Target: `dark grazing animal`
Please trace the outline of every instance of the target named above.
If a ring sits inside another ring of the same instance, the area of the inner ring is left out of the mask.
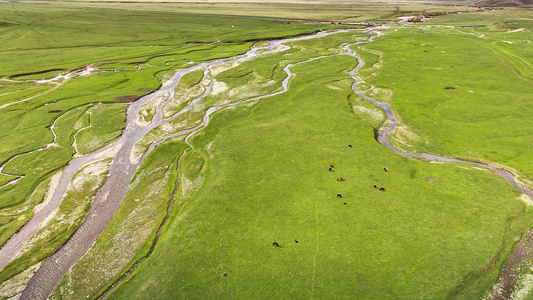
[[[385,191],[385,188],[381,187],[383,188],[380,188],[380,191]]]
[[[279,247],[279,245],[276,241],[275,243],[274,241],[273,246]]]
[[[342,198],[344,197],[340,194],[337,194],[337,198]]]

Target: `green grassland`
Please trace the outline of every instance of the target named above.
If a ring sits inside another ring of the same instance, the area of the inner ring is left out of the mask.
[[[78,68],[88,64],[106,60],[133,59],[140,61],[147,57],[154,57],[180,49],[190,49],[199,44],[214,42],[220,39],[232,42],[301,34],[328,27],[324,24],[287,24],[277,21],[256,19],[216,17],[200,18],[186,14],[168,13],[133,12],[114,10],[61,8],[56,6],[29,5],[0,3],[0,19],[11,22],[12,26],[0,27],[1,38],[11,41],[0,48],[0,57],[3,62],[0,68],[0,75],[24,73],[54,69]]]
[[[327,24],[298,24],[291,26],[278,21],[237,18],[208,18],[209,25],[196,17],[183,14],[144,13],[106,10],[76,9],[42,6],[0,3],[0,18],[3,22],[0,31],[2,39],[11,41],[0,46],[0,105],[11,104],[0,109],[1,133],[0,162],[4,163],[18,154],[22,154],[9,162],[4,169],[5,173],[25,176],[16,184],[3,187],[0,196],[0,244],[2,244],[32,216],[35,205],[43,201],[44,197],[41,191],[51,175],[59,170],[69,162],[77,150],[81,154],[96,150],[115,139],[120,133],[124,125],[125,104],[116,104],[124,96],[140,97],[159,87],[164,80],[177,69],[187,64],[236,55],[247,51],[255,39],[271,38],[313,33],[318,30],[330,28]],[[91,64],[96,69],[90,76],[73,78],[64,82],[40,83],[38,82]],[[54,252],[72,231],[73,227],[61,239],[51,236],[42,240],[41,244],[54,243],[51,251],[43,251],[39,260]],[[13,265],[8,273],[1,273],[5,280],[28,265],[25,261]],[[54,140],[50,127],[55,123],[57,140],[54,146],[35,152]],[[3,176],[0,180],[2,184],[15,177]],[[76,137],[76,148],[72,147]]]
[[[371,298],[463,298],[482,297],[494,282],[500,266],[520,233],[529,227],[530,211],[515,197],[519,194],[504,181],[489,173],[456,165],[430,164],[406,160],[381,147],[371,139],[376,121],[363,114],[353,114],[353,103],[358,102],[349,91],[350,81],[345,73],[356,64],[351,57],[333,57],[295,67],[296,75],[287,94],[261,101],[251,110],[248,106],[218,113],[205,133],[194,139],[195,150],[185,157],[180,199],[153,255],[122,285],[110,294],[109,298],[159,297],[212,298],[216,297],[255,298],[265,294],[276,296],[298,295],[321,298],[334,294],[341,298],[356,294]],[[91,273],[111,261],[106,243],[124,250],[128,240],[118,243],[122,232],[110,228],[88,258],[77,264],[55,292],[56,297],[70,298],[82,291],[96,290],[93,284],[102,270]],[[271,65],[274,57],[289,57],[276,54],[225,71],[216,78],[224,78],[230,86],[241,86],[239,74],[275,74],[281,65]],[[296,61],[322,54],[333,53],[341,43],[357,39],[341,34],[311,42],[298,42]],[[282,243],[282,249],[273,248],[270,243],[275,240]],[[375,190],[373,184],[387,187],[386,193]],[[334,174],[326,171],[330,163],[336,165]],[[133,253],[121,253],[120,257],[132,257]],[[336,199],[336,193],[343,193],[344,199]],[[366,74],[376,71],[370,64]],[[381,166],[387,166],[391,172],[384,173]],[[337,182],[339,175],[348,181]],[[232,78],[238,79],[236,84],[229,84]]]
[[[57,251],[62,244],[67,241],[84,219],[88,210],[89,210],[91,201],[96,192],[103,184],[107,175],[107,168],[112,159],[107,159],[104,161],[95,163],[80,170],[74,177],[69,190],[53,218],[48,222],[47,226],[41,229],[27,244],[17,258],[10,263],[0,274],[0,283],[16,274],[37,263]]]
[[[529,226],[527,220],[531,212],[515,197],[519,194],[503,180],[487,172],[458,166],[410,161],[394,154],[373,141],[373,127],[352,111],[346,72],[356,65],[353,58],[341,55],[293,67],[296,77],[291,81],[288,93],[260,101],[253,109],[237,108],[216,114],[211,125],[192,141],[196,149],[184,158],[182,196],[154,253],[132,276],[109,295],[109,299],[155,298],[240,298],[278,297],[315,298],[360,296],[366,298],[480,298],[497,277],[498,267],[511,248],[514,238]],[[386,193],[373,189],[373,184],[387,188]],[[281,248],[272,247],[272,241],[280,242]],[[330,164],[335,165],[335,172],[327,172]],[[337,200],[336,193],[341,193],[345,198]],[[383,166],[387,166],[391,172],[382,172]],[[341,176],[347,181],[341,182],[335,179]]]
[[[196,126],[200,124],[203,116],[209,107],[216,105],[222,105],[241,101],[281,90],[281,83],[286,76],[283,68],[289,64],[294,63],[322,55],[334,55],[344,51],[340,46],[343,41],[338,37],[344,37],[350,42],[354,42],[358,39],[346,34],[341,34],[334,37],[323,37],[314,41],[312,45],[299,42],[292,43],[293,48],[282,53],[270,54],[252,61],[236,64],[231,62],[220,66],[220,69],[212,68],[211,75],[216,77],[217,81],[215,85],[220,84],[221,88],[213,87],[213,92],[195,106],[195,108],[179,116],[164,126],[154,128],[137,146],[139,155],[148,149],[150,144],[168,134]],[[192,89],[181,85],[182,90],[177,92],[177,98],[168,102],[167,106],[176,106],[180,107],[184,104],[190,102],[195,96],[202,93],[203,89],[198,86],[195,90],[196,94],[191,94]],[[186,95],[187,102],[180,98],[180,94]]]
[[[177,160],[188,146],[180,139],[168,140],[152,152],[134,178],[124,202],[90,251],[69,271],[51,297],[55,299],[97,298],[146,254],[152,255],[105,297],[109,299],[154,298],[248,298],[270,297],[395,299],[432,298],[476,299],[486,296],[517,239],[532,226],[532,210],[517,198],[521,194],[505,181],[491,172],[458,164],[441,164],[406,160],[373,141],[374,132],[385,120],[383,112],[351,92],[349,72],[358,62],[345,54],[293,66],[288,93],[224,110],[213,115],[211,124],[192,139],[193,148],[183,157],[177,199],[154,252],[150,251],[175,190]],[[45,199],[50,178],[76,154],[90,153],[117,139],[123,128],[127,103],[158,88],[175,70],[199,62],[234,56],[267,39],[299,35],[342,26],[304,22],[287,23],[267,16],[289,19],[384,22],[419,12],[466,10],[458,7],[427,6],[420,3],[340,3],[334,7],[327,1],[303,5],[298,0],[286,3],[136,3],[36,1],[42,5],[0,3],[0,36],[11,42],[0,45],[0,105],[25,101],[1,108],[0,162],[25,152],[6,165],[5,173],[25,176],[15,185],[0,187],[0,245],[31,217],[35,206]],[[401,149],[491,161],[519,170],[522,176],[533,181],[530,122],[533,69],[531,41],[531,10],[507,10],[495,12],[444,16],[425,23],[389,30],[373,43],[353,47],[367,64],[359,73],[367,81],[359,87],[375,99],[389,102],[402,121],[391,142]],[[207,108],[281,90],[285,66],[314,57],[342,53],[342,45],[369,38],[367,34],[351,32],[291,43],[292,49],[209,73],[218,80],[218,89],[195,108],[164,127],[153,129],[138,146],[141,150],[164,135],[199,124]],[[90,166],[80,172],[56,216],[30,241],[21,256],[0,273],[0,285],[54,252],[72,233],[88,211],[92,197],[106,175],[107,164],[95,171]],[[205,91],[201,70],[185,76],[176,90],[176,95],[163,109],[167,118]],[[90,65],[97,69],[89,76],[51,83],[37,82]],[[147,104],[140,121],[149,122],[155,111]],[[42,151],[30,152],[52,142],[51,124],[57,136],[56,144]],[[2,175],[0,184],[13,178]],[[372,186],[386,187],[383,193]]]
[[[76,136],[77,140],[78,152],[80,154],[85,154],[101,148],[119,136],[122,132],[125,116],[126,104],[117,104],[107,105],[101,104],[95,106],[88,110],[90,113],[91,118],[90,123],[91,126],[82,131],[79,131]],[[95,123],[95,127],[91,125]]]
[[[144,217],[140,218],[137,212],[141,210],[149,216],[157,213],[160,219],[165,212],[160,206],[158,211],[150,212],[158,207],[154,205],[154,198],[150,198],[151,209],[145,207],[143,194],[147,192],[150,197],[154,197],[153,193],[148,191],[154,190],[153,186],[161,187],[160,176],[151,176],[152,172],[139,171],[131,194],[127,198],[128,204],[124,203],[119,210],[134,211],[128,215],[120,211],[111,222],[109,228],[104,231],[98,242],[82,260],[74,266],[56,290],[54,297],[61,298],[72,298],[80,295],[89,296],[97,295],[104,291],[110,284],[130,268],[149,247],[141,248],[152,233],[149,229],[153,230],[160,223],[154,222],[146,222]],[[233,94],[232,101],[242,100],[252,96],[247,89],[241,89],[244,84],[238,75],[242,73],[253,74],[255,78],[263,78],[267,80],[274,80],[275,85],[280,86],[282,79],[287,75],[282,70],[287,64],[296,62],[320,55],[335,54],[339,52],[338,48],[343,38],[353,39],[352,34],[339,34],[332,37],[323,37],[311,43],[293,43],[295,48],[288,53],[267,55],[256,59],[252,63],[248,62],[237,65],[229,64],[234,67],[229,69],[223,66],[224,71],[218,74],[217,78],[224,79],[232,89],[238,86],[240,90]],[[187,103],[197,95],[187,92],[190,86],[199,82],[201,72],[194,72],[184,77],[177,90],[177,95],[182,94],[177,104]],[[186,173],[188,177],[183,180],[187,183],[181,189],[187,194],[191,187],[197,184],[198,172],[203,169],[202,162],[203,158],[194,152],[195,160],[201,164],[192,170],[188,168]],[[173,132],[192,126],[200,121],[206,111],[196,111],[185,116],[176,123],[186,123],[190,126],[174,127]],[[170,132],[160,129],[146,136],[146,142],[155,140]],[[165,159],[178,156],[181,151],[166,150],[162,149],[148,157],[158,157],[170,151],[173,153]],[[219,104],[220,98],[215,96],[214,99],[205,98],[204,108],[215,104]],[[142,223],[144,226],[128,226],[127,230],[123,226],[132,223]],[[104,277],[111,281],[104,285],[97,285]],[[124,231],[127,231],[129,235],[136,238],[124,238]],[[247,87],[252,87],[258,82],[250,82]],[[277,88],[263,92],[274,92]],[[130,197],[139,201],[130,201]],[[156,169],[161,174],[162,170]],[[174,100],[167,104],[173,104]],[[236,80],[236,84],[231,83]]]
[[[520,170],[525,177],[533,179],[533,158],[529,150],[532,146],[533,124],[528,116],[533,112],[530,104],[533,91],[533,49],[530,44],[533,22],[524,18],[533,14],[518,15],[500,24],[503,13],[479,15],[477,21],[494,22],[494,26],[479,27],[415,26],[391,31],[384,37],[364,47],[382,52],[383,65],[376,76],[366,80],[371,84],[391,91],[391,97],[382,97],[396,110],[407,130],[397,132],[394,138],[395,145],[410,151],[435,153],[448,156],[473,158],[496,163]],[[436,19],[429,24],[474,23],[472,17],[466,21],[460,16],[447,16],[446,19]],[[503,29],[503,25],[513,23],[515,28]],[[446,90],[447,86],[456,88]]]

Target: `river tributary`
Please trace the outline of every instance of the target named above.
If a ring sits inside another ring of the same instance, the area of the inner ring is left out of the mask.
[[[472,164],[489,169],[509,182],[521,192],[533,197],[532,191],[518,183],[514,174],[502,168],[479,162],[422,153],[412,153],[399,150],[391,145],[390,137],[396,126],[397,121],[389,105],[369,97],[357,89],[357,85],[363,81],[355,74],[365,64],[350,47],[356,44],[372,42],[373,37],[368,41],[352,43],[345,46],[346,53],[321,56],[288,65],[284,68],[287,76],[283,81],[281,91],[267,95],[251,98],[244,101],[209,107],[200,124],[191,128],[170,134],[150,144],[146,153],[139,159],[134,159],[134,148],[151,130],[165,124],[194,107],[194,105],[210,94],[215,78],[209,77],[209,69],[214,66],[229,63],[238,63],[252,60],[263,55],[281,52],[290,49],[285,43],[324,36],[349,30],[342,30],[334,32],[323,33],[302,37],[268,42],[269,46],[253,48],[245,54],[230,58],[201,63],[179,71],[157,91],[130,104],[127,110],[125,126],[122,136],[115,142],[100,150],[74,159],[64,169],[59,183],[53,194],[52,198],[41,214],[37,213],[20,231],[11,238],[1,250],[10,251],[13,257],[29,239],[35,233],[41,228],[41,223],[55,211],[65,195],[74,174],[84,166],[96,161],[111,150],[116,151],[109,173],[108,179],[97,193],[86,219],[68,241],[52,256],[47,259],[30,280],[22,294],[21,299],[46,299],[70,267],[74,264],[89,250],[114,214],[125,196],[132,178],[150,152],[159,144],[172,137],[184,136],[187,143],[190,137],[208,125],[212,114],[224,108],[280,94],[287,91],[289,79],[293,76],[289,68],[295,65],[335,55],[351,55],[359,61],[357,67],[348,74],[356,80],[352,86],[353,91],[363,98],[382,108],[387,114],[387,126],[380,129],[375,138],[379,143],[398,154],[411,159]],[[163,118],[162,106],[174,97],[175,89],[185,74],[200,70],[204,70],[204,76],[212,80],[202,96],[195,99],[179,112],[167,119]],[[156,106],[156,113],[150,123],[138,122],[141,108],[146,104],[166,95],[167,98]]]

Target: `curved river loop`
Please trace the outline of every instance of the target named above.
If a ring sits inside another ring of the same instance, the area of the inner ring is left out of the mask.
[[[103,296],[117,284],[124,279],[151,255],[159,239],[162,229],[170,214],[172,205],[175,201],[181,174],[180,170],[182,157],[193,148],[188,139],[208,125],[212,114],[225,108],[285,93],[288,89],[289,80],[293,76],[290,67],[327,57],[341,55],[350,55],[358,60],[358,66],[348,74],[355,80],[351,88],[356,94],[380,107],[386,112],[387,118],[386,127],[381,128],[375,135],[376,141],[398,154],[407,158],[428,161],[461,163],[470,164],[486,168],[503,178],[521,192],[533,198],[533,191],[519,183],[514,174],[503,168],[484,163],[423,153],[409,153],[391,146],[390,137],[397,125],[397,121],[389,105],[367,96],[356,87],[363,80],[354,74],[365,64],[349,46],[372,42],[376,36],[372,36],[368,41],[358,42],[345,45],[345,53],[321,56],[287,65],[283,70],[287,75],[282,84],[282,90],[271,94],[251,98],[243,101],[209,107],[206,112],[201,123],[194,127],[170,134],[150,144],[148,150],[138,159],[134,159],[134,147],[153,129],[171,121],[180,115],[192,109],[194,105],[210,94],[216,79],[209,76],[210,68],[221,64],[249,61],[264,55],[286,51],[291,48],[284,43],[321,37],[336,33],[354,31],[352,29],[318,33],[314,35],[271,41],[268,46],[251,48],[247,53],[233,57],[203,63],[179,70],[158,91],[143,97],[128,106],[123,134],[117,141],[97,151],[75,158],[64,168],[58,184],[49,203],[35,214],[17,233],[12,236],[0,250],[0,270],[4,268],[17,254],[32,236],[42,227],[45,220],[56,211],[66,193],[74,174],[84,166],[100,159],[111,151],[115,153],[106,182],[97,193],[85,220],[71,237],[56,253],[46,259],[28,283],[19,299],[46,299],[61,280],[64,274],[90,249],[115,213],[125,196],[133,176],[143,163],[146,157],[160,144],[171,138],[183,136],[190,148],[184,151],[178,159],[178,176],[173,197],[167,209],[167,214],[159,228],[155,239],[148,254],[141,259],[105,292]],[[175,88],[187,73],[204,70],[204,79],[210,79],[211,83],[207,86],[203,95],[195,99],[180,111],[169,118],[164,119],[162,107],[174,97]],[[141,108],[146,104],[161,97],[167,97],[156,106],[156,112],[150,124],[138,122]],[[383,29],[385,27],[377,27],[369,30]],[[516,281],[509,283],[512,289]]]

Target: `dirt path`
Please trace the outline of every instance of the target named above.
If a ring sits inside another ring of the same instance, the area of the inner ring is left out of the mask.
[[[61,86],[68,81],[68,79],[64,79],[64,80],[58,83],[53,83],[55,86],[50,89],[43,92],[39,94],[23,99],[8,103],[0,106],[0,109],[3,109],[10,106],[28,101],[32,99],[36,98],[49,93],[57,89]]]

